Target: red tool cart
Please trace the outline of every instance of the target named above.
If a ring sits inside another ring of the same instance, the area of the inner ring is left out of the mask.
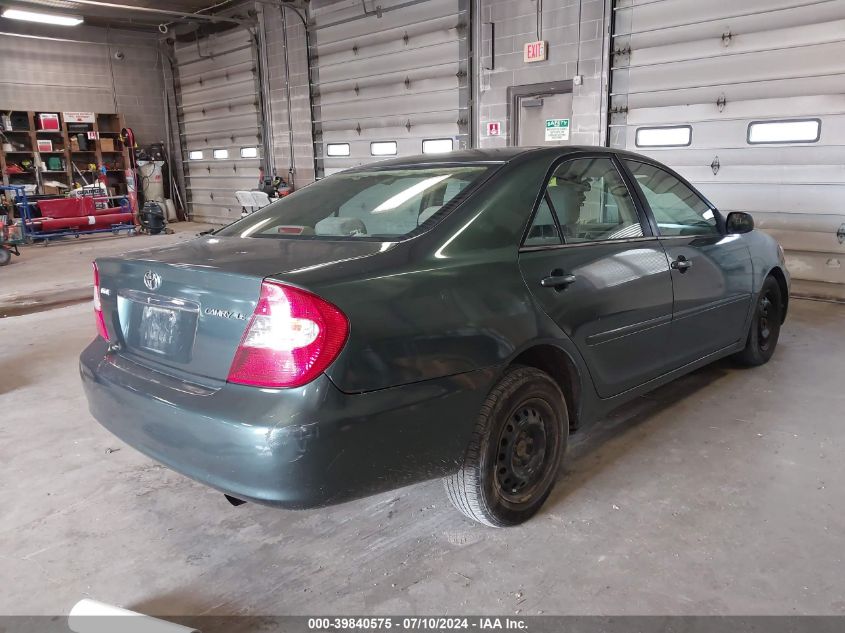
[[[38,200],[37,205],[41,217],[33,217],[29,207],[23,210],[24,224],[28,238],[47,240],[64,236],[108,232],[116,233],[123,230],[135,232],[134,215],[131,210],[129,201],[125,196],[115,197],[92,195],[84,195],[76,197],[45,199]]]

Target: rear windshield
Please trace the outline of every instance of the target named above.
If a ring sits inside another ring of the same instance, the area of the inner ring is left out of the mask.
[[[373,239],[397,238],[413,232],[443,208],[455,206],[469,187],[483,178],[490,166],[446,166],[412,169],[389,169],[339,173],[316,182],[218,231],[218,235],[226,236],[287,238],[291,237]]]

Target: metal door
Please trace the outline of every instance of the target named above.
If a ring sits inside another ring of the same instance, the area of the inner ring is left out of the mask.
[[[566,145],[570,144],[569,131],[572,114],[572,92],[534,96],[518,96],[518,116],[516,120],[517,129],[515,134],[518,146]]]
[[[219,224],[226,224],[240,217],[242,208],[234,196],[236,190],[250,190],[258,186],[261,161],[260,102],[255,42],[248,30],[238,29],[206,37],[190,43],[177,43],[175,51],[177,63],[177,102],[189,209],[194,219]]]
[[[319,177],[347,168],[392,157],[465,148],[469,147],[468,0],[427,0],[408,2],[403,0],[318,2],[310,5],[312,57],[316,61],[312,71],[313,81],[315,149]]]
[[[845,197],[845,171],[841,168],[845,138],[845,2],[806,0],[707,0],[661,0],[657,2],[615,0],[610,113],[610,145],[647,154],[675,168],[725,213],[735,210],[753,213],[757,227],[771,233],[783,245],[795,292],[845,298],[845,215],[841,202]],[[806,121],[811,133],[755,138],[755,131],[782,121]]]

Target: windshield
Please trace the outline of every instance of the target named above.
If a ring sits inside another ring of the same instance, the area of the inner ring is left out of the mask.
[[[443,166],[417,169],[395,168],[339,173],[316,182],[220,230],[217,235],[249,237],[288,237],[375,238],[380,239],[401,237],[415,230],[447,205],[455,206],[461,193],[484,176],[490,166]]]

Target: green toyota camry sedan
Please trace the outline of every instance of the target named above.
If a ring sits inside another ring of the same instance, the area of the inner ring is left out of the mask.
[[[247,501],[296,509],[332,504],[434,478],[443,478],[449,499],[469,518],[496,527],[523,522],[539,510],[557,480],[570,433],[623,403],[714,360],[731,355],[746,365],[761,365],[772,356],[787,312],[789,276],[779,244],[758,230],[745,212],[722,213],[674,171],[647,157],[610,149],[575,146],[474,151],[391,160],[334,174],[217,231],[177,245],[94,262],[94,306],[98,337],[81,353],[81,376],[93,416],[122,440],[168,467],[224,492],[235,505]]]

